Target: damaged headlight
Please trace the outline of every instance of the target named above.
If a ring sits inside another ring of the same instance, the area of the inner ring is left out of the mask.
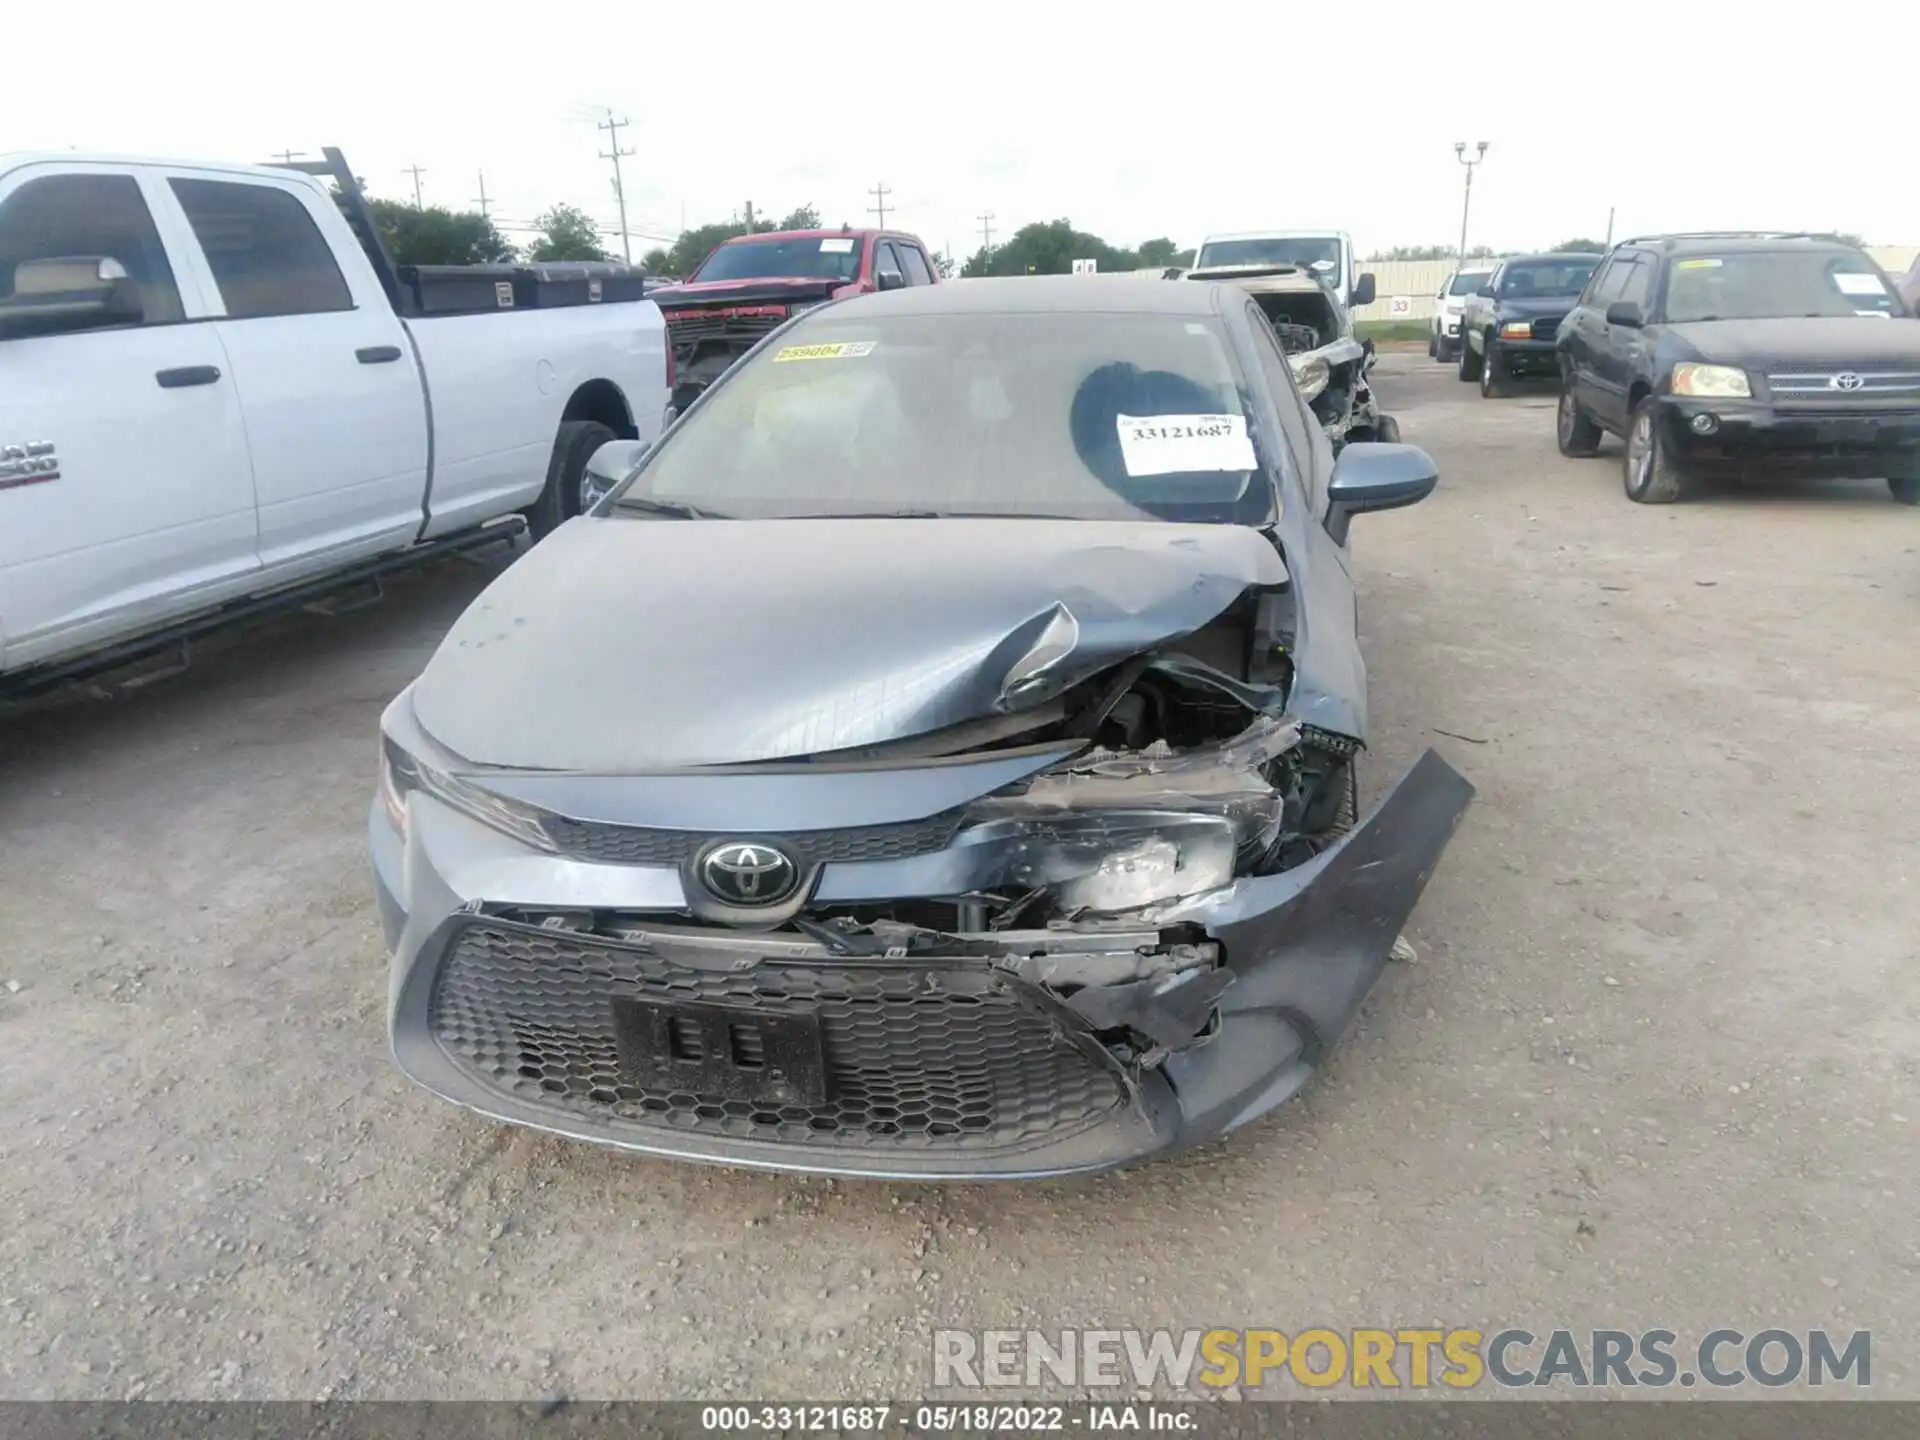
[[[390,738],[382,738],[378,796],[389,819],[403,836],[407,830],[406,796],[415,791],[425,793],[481,823],[536,848],[553,854],[557,849],[536,814],[411,756]]]
[[[969,841],[1004,847],[997,883],[1050,892],[1062,910],[1108,912],[1138,909],[1229,885],[1241,858],[1262,853],[1274,842],[1284,819],[1285,798],[1263,775],[1264,766],[1300,743],[1297,724],[1268,717],[1220,745],[1179,755],[1164,748],[1123,754],[1094,751],[1035,778],[1022,793],[989,797],[968,808]]]
[[[1330,382],[1330,366],[1323,357],[1297,357],[1290,360],[1296,386],[1302,400],[1310,402],[1324,392]]]

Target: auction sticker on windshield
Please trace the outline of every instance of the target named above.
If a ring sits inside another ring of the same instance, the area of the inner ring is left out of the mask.
[[[820,240],[819,249],[821,253],[851,253],[854,243],[852,237],[831,237]]]
[[[1124,467],[1130,477],[1141,477],[1190,472],[1249,471],[1257,467],[1244,416],[1224,414],[1172,415],[1135,417],[1122,414],[1116,417]]]
[[[876,343],[871,341],[843,342],[784,347],[772,357],[775,363],[795,361],[862,357],[872,352]]]
[[[1884,286],[1877,275],[1863,272],[1835,272],[1832,277],[1835,286],[1843,294],[1851,296],[1878,296],[1884,294]]]

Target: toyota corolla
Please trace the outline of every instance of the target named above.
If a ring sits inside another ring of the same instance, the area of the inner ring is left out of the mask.
[[[1353,516],[1421,500],[1437,479],[1424,453],[1400,444],[1349,446],[1336,461],[1259,309],[1237,287],[1085,278],[987,280],[861,296],[820,307],[769,335],[648,449],[617,441],[592,461],[605,496],[494,580],[385,714],[370,844],[391,959],[390,1029],[398,1065],[427,1089],[497,1119],[658,1155],[854,1175],[984,1179],[1084,1172],[1166,1153],[1242,1125],[1292,1095],[1321,1066],[1376,981],[1473,792],[1430,751],[1362,818],[1356,801],[1369,724],[1347,548]]]

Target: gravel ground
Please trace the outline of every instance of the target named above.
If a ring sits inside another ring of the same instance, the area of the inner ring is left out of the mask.
[[[923,1391],[933,1326],[1523,1326],[1872,1328],[1875,1392],[1920,1395],[1920,1259],[1911,1214],[1920,1154],[1919,708],[1913,666],[1920,518],[1874,486],[1781,488],[1650,509],[1623,500],[1616,447],[1587,463],[1555,455],[1549,395],[1486,402],[1421,356],[1392,356],[1384,390],[1446,477],[1428,504],[1356,525],[1376,728],[1372,794],[1432,744],[1475,780],[1480,793],[1411,926],[1419,961],[1392,969],[1321,1082],[1269,1120],[1186,1158],[1102,1178],[1004,1188],[805,1181],[634,1159],[490,1125],[408,1087],[388,1063],[382,1021],[386,973],[362,850],[378,713],[485,578],[460,564],[408,579],[375,611],[281,620],[227,643],[187,676],[119,703],[75,705],[0,729],[0,1391],[7,1397],[903,1396]]]

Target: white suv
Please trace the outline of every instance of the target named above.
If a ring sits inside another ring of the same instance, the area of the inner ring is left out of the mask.
[[[1465,299],[1484,285],[1493,272],[1493,264],[1452,271],[1436,293],[1434,310],[1429,323],[1429,357],[1437,360],[1452,362],[1459,354],[1461,317]]]

